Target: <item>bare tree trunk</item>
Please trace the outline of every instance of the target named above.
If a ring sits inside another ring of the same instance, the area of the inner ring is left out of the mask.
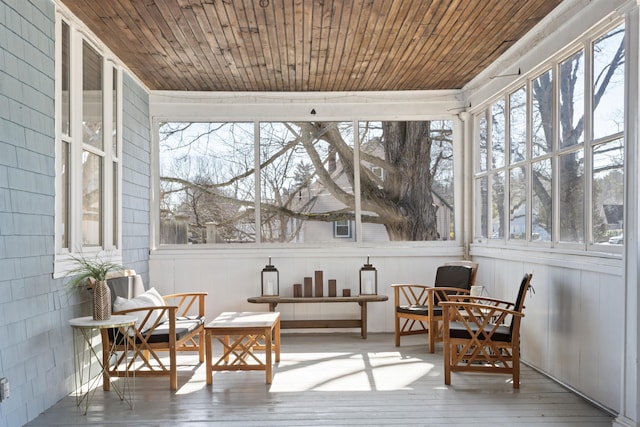
[[[387,198],[396,205],[395,216],[391,218],[385,218],[384,222],[390,239],[395,240],[413,241],[418,240],[435,240],[439,238],[437,231],[436,207],[433,202],[432,188],[431,161],[431,153],[430,122],[397,122],[383,122],[383,135],[387,161],[391,166],[385,175],[384,187],[388,194]],[[368,195],[363,191],[363,199]]]

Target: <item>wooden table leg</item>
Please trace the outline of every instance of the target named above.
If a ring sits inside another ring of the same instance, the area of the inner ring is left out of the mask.
[[[229,362],[229,357],[230,351],[233,350],[229,347],[230,343],[230,339],[229,335],[224,335],[223,338],[223,352],[225,364]]]
[[[212,359],[213,361],[212,352],[212,336],[208,333],[205,332],[205,336],[206,366],[206,384],[211,385],[212,383]]]
[[[271,327],[267,327],[269,328],[265,328],[264,332],[266,359],[266,364],[265,368],[266,374],[266,383],[271,385],[272,381],[272,353],[273,349],[272,344],[272,336],[273,332]]]
[[[276,355],[276,363],[280,362],[280,319],[278,318],[274,328],[275,349]]]
[[[361,308],[361,337],[364,339],[368,338],[367,337],[367,303],[365,302],[359,302],[359,304]]]

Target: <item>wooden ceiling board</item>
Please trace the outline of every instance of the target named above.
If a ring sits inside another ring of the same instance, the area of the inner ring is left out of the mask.
[[[359,73],[364,80],[364,84],[365,90],[374,90],[380,71],[384,69],[386,61],[389,58],[384,53],[392,50],[385,44],[386,40],[394,40],[396,36],[402,32],[402,26],[406,23],[406,19],[410,8],[407,2],[404,2],[404,14],[401,2],[394,2],[389,5],[382,3],[376,3],[376,6],[381,9],[371,11],[377,16],[375,24],[371,30],[369,23],[366,30],[373,35],[365,49]]]
[[[398,80],[407,87],[415,87],[421,84],[433,85],[434,77],[440,73],[439,67],[441,54],[438,50],[442,38],[439,27],[448,21],[448,16],[454,8],[453,2],[438,2],[431,4],[429,10],[424,14],[429,19],[426,24],[421,24],[421,30],[412,31],[407,34],[410,38],[405,43],[408,47],[398,62],[397,68],[392,75],[399,75]],[[403,70],[413,70],[410,72],[403,72]],[[442,88],[433,86],[434,90]]]
[[[60,0],[80,19],[152,90],[215,91],[314,91],[378,91],[456,89],[463,87],[556,7],[563,0],[139,0]]]
[[[257,15],[264,15],[256,23],[259,34],[266,34],[267,36],[259,39],[261,50],[265,53],[264,57],[266,70],[271,70],[268,74],[269,84],[274,86],[280,92],[284,86],[282,82],[283,78],[282,74],[283,70],[283,65],[287,62],[281,56],[281,47],[278,41],[279,37],[277,31],[275,12],[274,8],[260,8],[256,12]]]
[[[349,58],[344,57],[344,52],[353,52],[359,20],[359,14],[361,9],[356,7],[354,2],[345,2],[341,12],[344,17],[340,17],[339,38],[337,42],[330,73],[332,77],[326,87],[336,88],[337,87],[346,88],[350,79],[357,78],[353,73],[352,66],[346,65]]]
[[[354,44],[352,47],[351,54],[341,59],[339,64],[340,66],[339,74],[343,76],[343,87],[348,91],[353,91],[356,83],[361,84],[365,81],[366,66],[364,57],[363,46],[369,39],[374,32],[375,20],[378,14],[373,13],[374,9],[374,2],[362,4],[356,11],[358,21],[355,28],[354,39]],[[345,68],[349,73],[345,73]]]

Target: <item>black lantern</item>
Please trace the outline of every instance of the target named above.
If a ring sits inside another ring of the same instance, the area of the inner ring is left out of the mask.
[[[360,270],[360,295],[377,295],[377,271],[373,265],[369,263],[369,255],[367,258],[367,262]]]
[[[271,263],[271,257],[269,257],[269,264],[265,266],[261,273],[261,284],[262,296],[279,296],[279,273],[277,269]]]

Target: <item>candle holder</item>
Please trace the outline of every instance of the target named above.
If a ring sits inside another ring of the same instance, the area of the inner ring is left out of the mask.
[[[279,296],[279,272],[275,266],[271,264],[271,257],[269,257],[269,264],[265,266],[261,273],[261,286],[262,296]]]
[[[377,271],[375,267],[369,262],[369,255],[367,258],[367,262],[360,270],[360,295],[377,295]]]

